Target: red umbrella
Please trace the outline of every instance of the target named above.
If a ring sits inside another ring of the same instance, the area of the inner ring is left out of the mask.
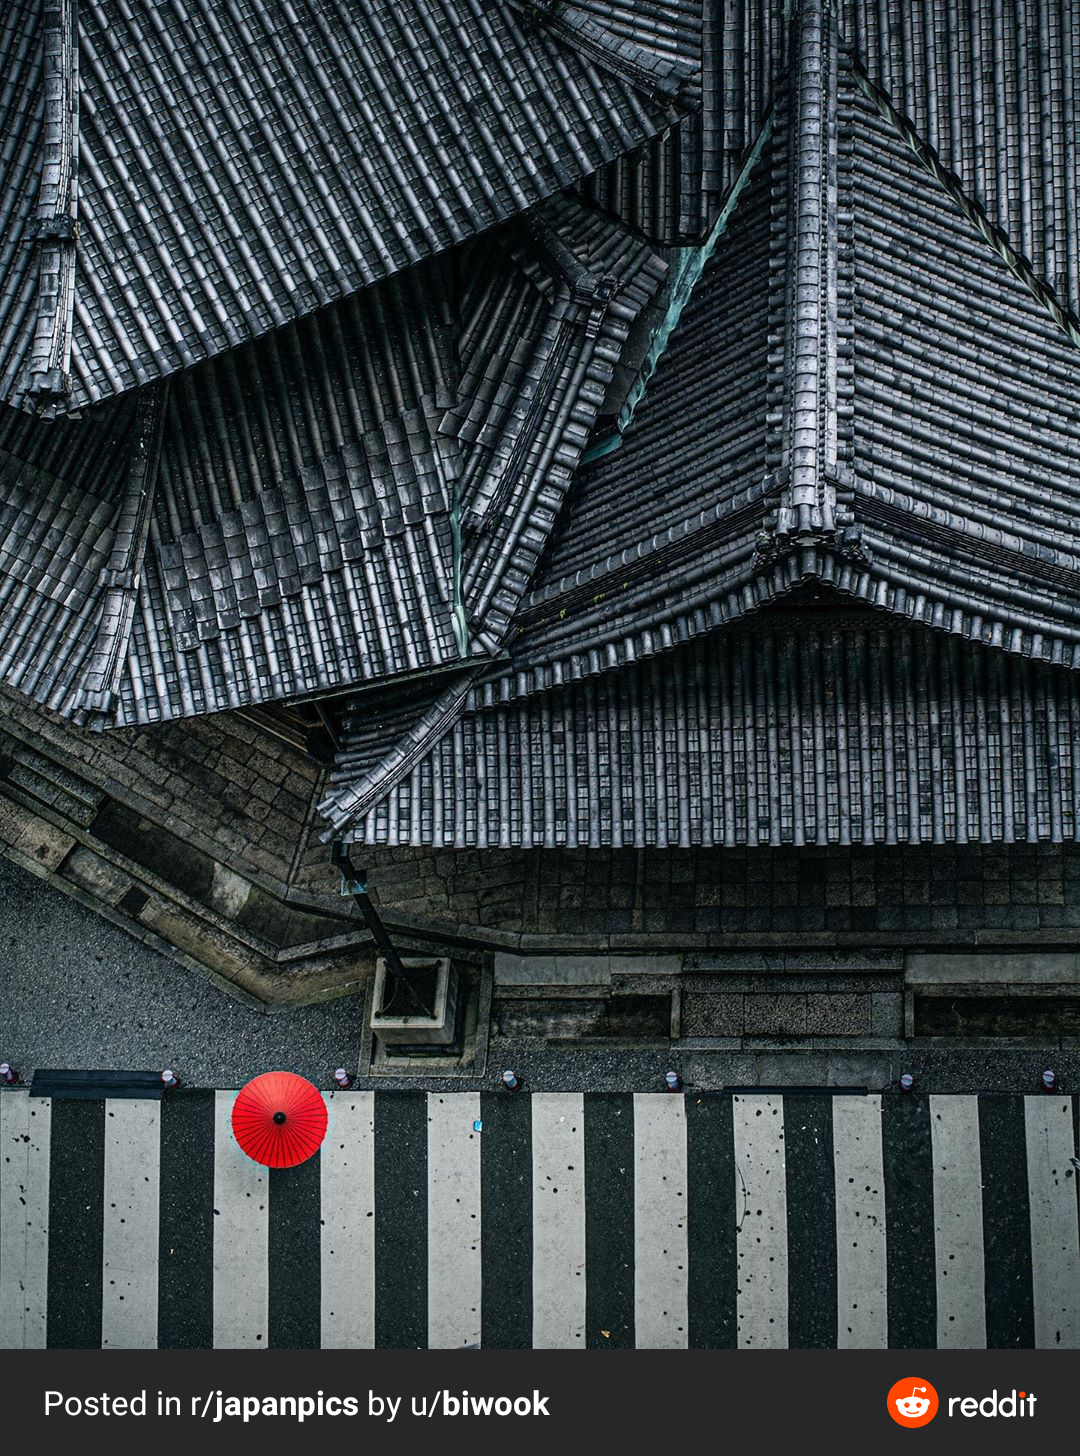
[[[232,1128],[240,1147],[256,1162],[274,1168],[292,1167],[305,1161],[317,1151],[326,1133],[328,1118],[326,1105],[319,1091],[312,1083],[293,1073],[276,1071],[263,1074],[250,1081],[238,1094],[232,1109]]]

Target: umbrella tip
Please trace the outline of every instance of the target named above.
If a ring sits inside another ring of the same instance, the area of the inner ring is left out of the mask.
[[[281,1125],[286,1122],[286,1114],[282,1111],[278,1111],[273,1114],[273,1122],[276,1124]]]

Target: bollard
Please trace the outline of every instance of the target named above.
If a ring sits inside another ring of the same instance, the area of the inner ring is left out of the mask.
[[[899,1087],[902,1092],[909,1092],[913,1090],[916,1081],[911,1073],[903,1073],[899,1079]]]
[[[161,1080],[165,1089],[171,1089],[179,1087],[180,1083],[173,1070],[167,1068],[161,1072]]]
[[[333,1080],[337,1088],[343,1090],[347,1090],[353,1085],[353,1079],[347,1072],[345,1068],[340,1067],[333,1073]]]
[[[1056,1075],[1052,1070],[1048,1069],[1042,1073],[1041,1080],[1042,1090],[1047,1093],[1054,1093],[1057,1089],[1057,1080]]]
[[[16,1084],[20,1080],[17,1072],[7,1061],[0,1064],[0,1082],[8,1084]]]
[[[667,1091],[671,1093],[677,1093],[681,1091],[683,1087],[683,1083],[681,1077],[675,1071],[668,1071],[665,1075],[665,1086]]]
[[[501,1075],[501,1080],[503,1085],[508,1091],[515,1092],[520,1091],[524,1085],[523,1079],[519,1078],[512,1070],[504,1070]]]

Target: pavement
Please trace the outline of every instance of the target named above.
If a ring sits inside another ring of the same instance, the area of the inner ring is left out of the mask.
[[[266,1012],[232,998],[212,982],[148,947],[77,901],[6,860],[0,859],[0,1060],[10,1060],[27,1082],[37,1067],[150,1069],[173,1066],[188,1087],[231,1088],[272,1067],[286,1067],[325,1087],[337,1066],[357,1067],[364,1022],[364,996],[348,996],[317,1005]],[[693,1091],[738,1086],[851,1086],[878,1090],[894,1083],[902,1071],[912,1071],[922,1090],[940,1092],[1031,1091],[1049,1060],[1065,1093],[1080,1089],[1080,1047],[1046,1051],[1036,1047],[925,1047],[891,1051],[761,1049],[697,1049],[600,1039],[588,1045],[536,1037],[492,1035],[483,1077],[380,1077],[357,1081],[357,1088],[417,1088],[438,1091],[490,1088],[504,1066],[522,1073],[531,1091],[644,1092],[661,1088],[666,1070],[676,1068]]]
[[[6,860],[0,861],[0,1060],[10,1061],[27,1081],[36,1068],[150,1069],[173,1066],[185,1082],[212,1087],[238,1086],[257,1073],[281,1064],[323,1085],[338,1065],[355,1059],[363,1023],[363,997],[354,996],[304,1008],[267,1013],[232,998],[208,980],[141,943],[88,908]]]

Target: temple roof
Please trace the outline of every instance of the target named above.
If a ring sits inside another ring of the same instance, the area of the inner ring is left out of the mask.
[[[0,405],[0,677],[52,708],[103,728],[295,699],[324,699],[340,752],[322,808],[332,832],[389,842],[672,843],[1071,835],[1072,690],[1080,662],[1080,352],[1076,41],[1050,0],[952,0],[884,27],[877,1],[417,0],[393,7],[322,0],[234,9],[176,0],[140,11],[109,1],[47,0],[44,16],[20,3],[0,35],[12,127],[0,276],[0,362],[9,395],[37,412]],[[678,684],[737,695],[774,734],[811,721],[812,677],[853,641],[846,710],[911,719],[904,771],[872,725],[865,770],[897,784],[896,810],[842,787],[854,741],[830,707],[814,751],[763,772],[734,759],[710,782],[679,764],[718,751]],[[1055,723],[1022,742],[1045,797],[1016,811],[1020,737],[1000,738],[997,789],[950,781],[925,736],[946,712],[973,754],[986,719]],[[828,600],[831,627],[796,628],[803,604]],[[880,676],[892,651],[910,657],[909,686]],[[765,622],[769,611],[789,612],[790,652]],[[546,746],[553,734],[571,757],[558,769]]]
[[[369,844],[416,844],[463,848],[1004,842],[1080,838],[1080,692],[1076,675],[943,634],[902,625],[869,611],[852,613],[828,593],[813,600],[803,598],[619,669],[506,701],[478,688],[467,695],[455,724],[347,824],[347,833]],[[358,746],[373,729],[359,718],[352,732]]]
[[[1017,651],[1080,666],[1080,583],[1074,529],[1080,505],[1080,326],[1069,308],[908,126],[831,27],[803,23],[798,85],[781,91],[759,156],[619,448],[581,472],[541,575],[523,605],[513,671],[539,683],[640,653],[643,640],[673,641],[754,608],[808,576],[824,579],[863,602]]]
[[[874,82],[823,6],[804,0],[792,34],[792,65],[739,179],[634,417],[580,472],[544,562],[518,614],[508,665],[486,674],[491,716],[467,717],[481,737],[496,719],[513,740],[515,715],[543,736],[565,711],[593,723],[567,685],[621,701],[646,658],[660,655],[655,703],[672,704],[669,655],[686,644],[817,583],[856,613],[864,608],[1036,659],[1080,667],[1080,586],[1074,527],[1080,508],[1080,327],[1066,301],[1017,249]],[[346,782],[322,806],[337,828],[395,838],[394,806],[454,745],[454,791],[468,821],[444,818],[447,834],[487,843],[479,803],[498,775],[538,773],[542,757],[535,741],[521,760],[485,758],[489,770],[463,786],[461,727],[424,757],[387,757],[384,775],[352,772],[353,732],[334,776]],[[566,798],[554,826],[520,828],[521,842],[580,843]],[[411,825],[434,823],[435,801],[407,796]],[[590,797],[612,760],[594,738]],[[554,785],[538,780],[532,786],[550,816]],[[693,790],[694,836],[702,834],[700,791]],[[818,834],[814,823],[784,828],[783,837]],[[975,835],[1012,833],[983,819]],[[758,830],[746,820],[738,842],[757,842]],[[647,836],[661,834],[655,805]]]
[[[0,254],[0,399],[71,410],[151,382],[238,346],[477,234],[574,183],[667,128],[688,110],[693,69],[667,46],[653,52],[647,25],[639,42],[570,7],[533,6],[504,0],[264,0],[241,8],[194,0],[137,5],[111,0],[14,0],[0,31],[0,134],[6,139],[0,212],[5,224]]]
[[[574,468],[603,407],[632,324],[663,281],[664,265],[648,246],[571,196],[559,196],[507,230],[475,240],[240,349],[73,421],[42,421],[9,408],[0,410],[0,477],[9,506],[11,538],[0,560],[0,676],[54,708],[123,725],[325,692],[374,678],[444,668],[498,650],[560,508]],[[27,644],[49,634],[50,650],[27,655]]]

